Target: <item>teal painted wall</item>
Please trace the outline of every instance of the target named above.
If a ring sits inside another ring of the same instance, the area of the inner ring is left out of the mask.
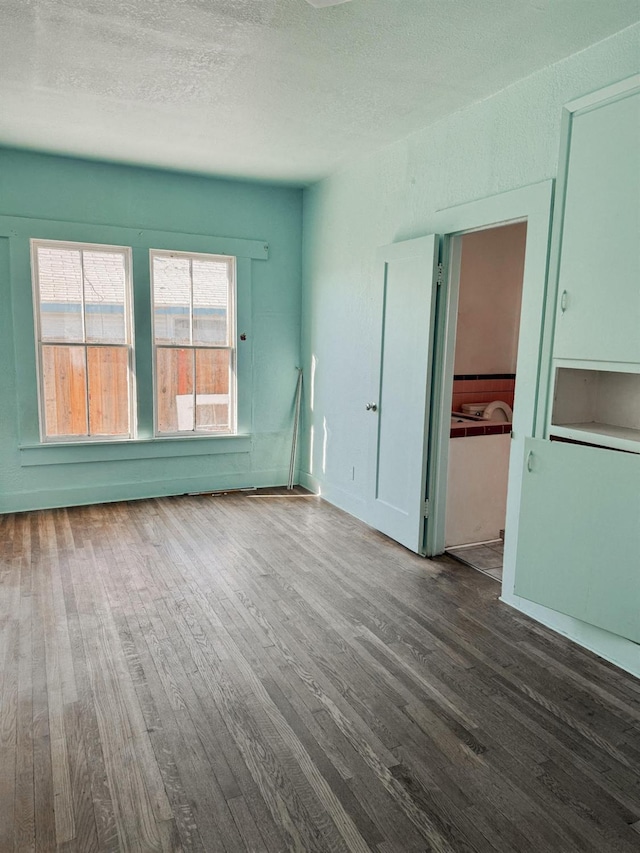
[[[243,442],[225,439],[206,439],[212,453],[182,456],[185,442],[156,444],[157,458],[118,459],[119,447],[100,450],[101,461],[81,462],[72,450],[61,464],[55,450],[43,459],[46,463],[56,458],[57,464],[26,464],[19,447],[31,439],[20,430],[19,407],[33,408],[36,392],[36,377],[30,368],[17,384],[14,342],[20,359],[33,352],[31,321],[14,329],[11,301],[9,239],[0,239],[0,512],[205,490],[279,484],[287,480],[291,439],[292,403],[300,354],[301,190],[231,181],[0,149],[0,215],[95,225],[95,241],[107,240],[105,226],[257,240],[269,243],[269,259],[251,261],[251,354],[253,363],[251,395],[251,440]],[[31,283],[27,274],[20,274],[18,298],[23,310],[31,295]]]
[[[377,398],[376,352],[379,334],[379,282],[376,278],[375,253],[380,246],[430,233],[435,229],[439,210],[556,177],[562,104],[634,73],[638,70],[640,26],[634,26],[427,128],[358,161],[304,192],[303,278],[303,345],[306,382],[305,409],[305,440],[301,449],[301,470],[305,483],[321,489],[325,498],[368,521],[367,495],[371,488],[372,419],[364,404]]]

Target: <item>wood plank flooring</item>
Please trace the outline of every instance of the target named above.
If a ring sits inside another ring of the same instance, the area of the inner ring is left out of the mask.
[[[516,851],[578,853],[637,853],[640,849],[640,682],[499,603],[496,582],[447,558],[426,562],[314,496],[279,492],[174,498],[2,516],[0,525],[0,851],[190,851],[230,853],[394,853]]]

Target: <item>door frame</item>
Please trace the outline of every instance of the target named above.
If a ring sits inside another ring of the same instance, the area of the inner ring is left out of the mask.
[[[551,355],[548,316],[553,309],[553,300],[546,297],[554,182],[549,180],[436,212],[433,231],[444,235],[443,256],[446,265],[436,320],[433,393],[428,454],[427,493],[430,499],[430,510],[425,539],[425,552],[428,557],[443,553],[445,546],[445,519],[450,428],[450,404],[453,380],[453,365],[457,317],[461,240],[456,238],[467,232],[482,230],[525,220],[527,224],[516,389],[509,473],[503,580],[503,596],[513,596],[515,561],[525,437],[539,437],[544,427],[544,418],[539,415],[539,401],[546,400]]]

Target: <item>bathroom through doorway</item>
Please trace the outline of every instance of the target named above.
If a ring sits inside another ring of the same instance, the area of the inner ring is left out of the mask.
[[[515,393],[527,227],[526,221],[519,221],[453,236],[453,254],[458,253],[458,281],[452,283],[452,298],[455,302],[455,340],[450,405],[451,418],[446,486],[445,552],[498,580],[502,579],[503,553],[507,499],[509,463]]]

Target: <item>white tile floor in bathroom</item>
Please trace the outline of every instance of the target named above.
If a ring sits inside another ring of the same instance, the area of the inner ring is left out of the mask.
[[[494,541],[448,548],[446,553],[458,560],[501,582],[502,578],[503,556],[503,540],[499,539]]]

